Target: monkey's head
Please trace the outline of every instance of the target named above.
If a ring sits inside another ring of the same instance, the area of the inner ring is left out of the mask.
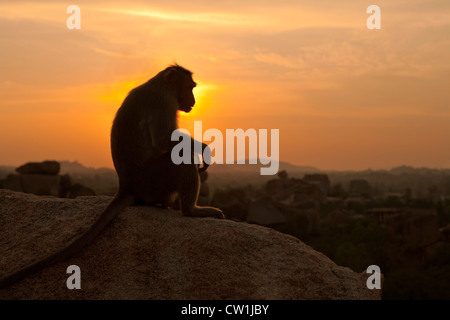
[[[165,80],[172,89],[176,96],[178,102],[178,106],[179,110],[187,113],[191,111],[195,103],[195,99],[193,91],[197,84],[192,78],[192,72],[178,65],[174,65],[167,68],[164,77]]]

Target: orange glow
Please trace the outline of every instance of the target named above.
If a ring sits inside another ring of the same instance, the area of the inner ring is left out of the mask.
[[[97,4],[81,3],[81,30],[68,30],[65,24],[67,4],[47,1],[36,3],[13,2],[0,5],[0,47],[0,165],[19,165],[32,160],[76,160],[91,167],[112,166],[109,148],[109,135],[113,117],[128,92],[171,64],[178,63],[194,72],[196,104],[190,114],[179,113],[179,125],[193,132],[193,121],[202,120],[204,129],[216,128],[223,132],[227,129],[280,129],[280,160],[300,165],[309,165],[324,169],[345,169],[388,168],[400,165],[450,167],[450,128],[449,98],[448,91],[450,54],[448,4],[409,4],[404,8],[404,1],[379,3],[383,17],[381,30],[366,29],[366,9],[355,1],[288,2],[281,5],[279,1],[214,2],[154,1],[150,4],[132,0],[122,4],[116,1],[102,8]]]
[[[100,89],[96,90],[97,94],[96,99],[102,102],[107,102],[122,103],[122,102],[131,90],[142,83],[135,80],[130,80],[128,81],[124,81],[116,83],[106,84],[104,85],[104,89]]]

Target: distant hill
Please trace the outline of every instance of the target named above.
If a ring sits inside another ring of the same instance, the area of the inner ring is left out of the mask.
[[[214,164],[208,168],[209,177],[208,182],[213,188],[217,188],[231,186],[235,187],[244,186],[251,184],[256,186],[264,184],[268,181],[277,177],[277,175],[261,175],[260,169],[263,167],[268,167],[271,165],[262,165],[258,160],[258,164],[249,164],[248,159],[245,164]],[[302,177],[308,173],[316,173],[321,171],[315,167],[307,166],[300,166],[285,162],[279,162],[278,172],[286,170],[290,177]]]
[[[61,174],[104,174],[104,173],[108,174],[110,173],[115,174],[115,170],[111,168],[101,167],[103,168],[97,168],[87,167],[77,161],[59,161],[61,166]]]
[[[403,165],[403,166],[396,167],[391,169],[390,172],[396,174],[434,174],[445,173],[450,174],[450,169],[441,169],[422,167],[415,167]]]
[[[416,194],[428,194],[430,189],[450,194],[450,169],[417,168],[405,165],[385,170],[336,171],[321,170],[311,166],[300,166],[285,162],[279,162],[279,172],[285,169],[289,177],[302,178],[305,174],[314,173],[321,173],[328,174],[332,185],[340,184],[344,187],[348,187],[352,179],[364,179],[368,181],[374,190],[396,192],[404,192],[408,188],[415,190]],[[272,179],[276,179],[278,175],[260,175],[260,168],[270,166],[259,164],[250,164],[248,160],[245,164],[212,164],[207,171],[209,175],[208,182],[211,188],[241,187],[251,185],[258,187],[263,185]],[[59,161],[61,165],[61,174],[69,174],[74,182],[78,182],[95,190],[97,194],[113,195],[116,191],[118,186],[118,176],[113,168],[97,168],[87,167],[76,161]],[[4,179],[8,174],[15,173],[15,166],[0,166],[0,180]]]
[[[271,164],[263,165],[258,162],[258,164],[249,164],[248,159],[245,164],[215,164],[211,166],[209,170],[213,171],[217,173],[238,172],[241,173],[245,172],[255,174],[260,174],[260,168],[265,167],[269,167]],[[300,166],[285,162],[279,162],[278,167],[279,165],[279,171],[285,170],[289,172],[295,172],[310,173],[319,172],[320,170],[314,167],[308,166]]]
[[[250,184],[257,185],[263,184],[277,176],[269,175],[263,177],[260,173],[260,168],[269,166],[270,165],[250,164],[247,159],[246,164],[215,164],[208,168],[209,177],[208,182],[211,187],[241,186]],[[117,187],[117,176],[115,170],[110,168],[93,168],[87,167],[76,161],[60,161],[61,167],[61,174],[69,174],[73,179],[90,187],[100,193],[112,194]],[[299,166],[284,162],[279,162],[279,171],[286,170],[290,176],[296,176],[301,177],[307,173],[319,172],[319,169],[309,166]]]
[[[77,182],[94,189],[97,194],[113,195],[116,191],[118,186],[118,178],[116,173],[114,169],[108,168],[95,168],[87,167],[76,161],[73,162],[69,161],[59,161],[61,165],[61,169],[60,174],[69,174],[73,181]]]
[[[111,173],[115,174],[114,169],[108,168],[95,168],[87,167],[80,163],[76,161],[58,161],[61,166],[60,174],[102,174],[107,173],[105,174]],[[0,166],[0,178],[7,175],[15,172],[16,166]]]

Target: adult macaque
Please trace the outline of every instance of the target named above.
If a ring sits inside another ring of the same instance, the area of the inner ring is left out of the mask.
[[[119,178],[119,189],[114,198],[96,222],[83,234],[67,247],[52,255],[4,277],[0,281],[0,287],[5,287],[30,274],[61,260],[71,256],[93,240],[122,210],[136,202],[168,206],[172,205],[171,200],[178,196],[180,209],[183,215],[194,217],[209,217],[224,218],[222,211],[212,207],[200,207],[196,205],[199,189],[199,167],[192,160],[190,164],[175,165],[171,158],[171,149],[178,143],[171,140],[172,132],[178,128],[177,121],[177,111],[190,112],[195,103],[193,91],[196,85],[192,78],[192,72],[178,65],[172,65],[162,71],[145,83],[131,90],[118,110],[112,126],[111,135],[111,149],[113,161]],[[206,170],[208,165],[204,163],[200,171]],[[208,147],[203,143],[203,151]],[[192,144],[200,142],[192,140]]]

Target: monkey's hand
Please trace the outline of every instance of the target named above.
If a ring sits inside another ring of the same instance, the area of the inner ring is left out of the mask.
[[[203,143],[202,144],[202,158],[203,166],[198,169],[199,173],[200,173],[207,170],[207,169],[211,163],[211,150],[207,144]]]

